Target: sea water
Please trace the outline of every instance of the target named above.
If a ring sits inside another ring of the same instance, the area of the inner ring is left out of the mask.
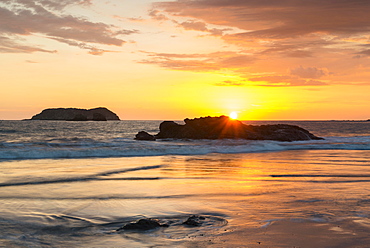
[[[343,121],[245,122],[254,125],[283,123],[297,125],[326,140],[290,142],[233,140],[175,140],[137,141],[133,139],[136,133],[143,130],[157,134],[160,121],[65,122],[61,121],[0,121],[0,247],[262,247],[368,247],[370,226],[370,122]],[[147,231],[116,231],[119,227],[142,218],[153,218],[172,224],[167,228],[159,228]],[[191,215],[201,215],[206,219],[200,226],[190,227],[181,224]]]

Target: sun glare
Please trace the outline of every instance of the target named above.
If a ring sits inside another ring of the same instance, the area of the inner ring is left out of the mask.
[[[238,118],[238,113],[235,111],[234,111],[229,114],[229,118],[234,119],[234,120]]]

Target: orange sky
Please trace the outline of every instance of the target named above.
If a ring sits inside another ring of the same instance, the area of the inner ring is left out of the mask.
[[[248,0],[187,0],[167,1],[141,0],[135,1],[113,0],[0,0],[0,64],[1,68],[0,119],[26,119],[46,108],[65,107],[92,108],[102,106],[110,109],[119,115],[121,119],[179,119],[227,114],[235,110],[241,119],[301,120],[366,119],[370,119],[370,17],[370,2],[359,0],[268,0],[264,1]]]

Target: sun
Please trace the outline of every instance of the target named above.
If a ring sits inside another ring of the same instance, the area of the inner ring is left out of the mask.
[[[235,111],[234,111],[230,113],[229,116],[230,119],[234,119],[234,120],[238,118],[238,113]]]

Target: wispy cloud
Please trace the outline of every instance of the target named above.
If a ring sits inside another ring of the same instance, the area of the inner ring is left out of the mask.
[[[213,84],[216,86],[242,86],[245,84],[240,81],[225,80],[225,81]]]
[[[328,70],[326,69],[319,68],[313,67],[303,67],[301,66],[293,69],[291,69],[290,73],[299,77],[304,78],[316,79],[320,78],[329,74]]]
[[[149,16],[155,20],[160,21],[164,21],[169,20],[169,18],[163,14],[158,10],[153,9],[153,11],[152,9],[149,13]]]
[[[93,4],[88,0],[26,0],[3,0],[0,4],[0,36],[8,38],[0,40],[1,51],[5,52],[11,50],[22,52],[22,49],[19,49],[19,45],[16,41],[18,37],[37,35],[52,39],[85,49],[92,51],[98,49],[90,44],[121,46],[126,42],[118,36],[131,34],[137,32],[137,30],[123,30],[112,25],[100,22],[94,22],[82,17],[75,16],[65,13],[65,7],[72,5],[83,5],[87,6]],[[30,45],[23,52],[51,52],[47,49],[41,49],[36,46],[32,49]],[[14,45],[9,41],[11,40]]]
[[[370,57],[370,49],[365,49],[367,50],[363,50],[359,52],[357,52],[355,58],[357,58]]]
[[[228,28],[209,28],[207,24],[204,22],[193,20],[189,20],[182,22],[178,22],[174,20],[174,22],[178,24],[178,26],[183,28],[186,30],[192,30],[210,33],[212,35],[218,36],[222,36],[223,35],[225,31],[229,31],[232,29]]]
[[[17,39],[13,38],[3,37],[5,36],[0,36],[0,53],[26,53],[41,52],[50,53],[54,53],[58,52],[55,50],[51,50],[43,49],[39,47],[35,46],[24,45],[20,43]]]
[[[221,73],[225,70],[233,71],[234,70],[241,70],[246,67],[247,67],[255,61],[255,58],[254,58],[248,54],[235,52],[218,52],[206,54],[179,54],[161,53],[145,52],[149,58],[141,61],[140,63],[155,64],[164,68],[175,70],[187,71],[200,72],[219,72]]]
[[[240,28],[249,31],[244,33],[245,36],[254,37],[276,38],[281,39],[291,37],[295,37],[312,33],[321,32],[344,34],[348,34],[361,33],[370,31],[370,25],[368,21],[368,15],[370,7],[370,2],[361,0],[342,0],[338,1],[328,0],[283,0],[279,1],[271,0],[260,1],[250,0],[200,0],[196,1],[190,0],[180,0],[169,2],[159,2],[154,5],[166,11],[166,12],[180,16],[189,16],[204,20],[208,23],[226,25]]]
[[[278,87],[302,86],[320,86],[327,85],[327,83],[323,81],[316,80],[310,79],[305,79],[294,76],[286,75],[272,75],[270,76],[264,76],[251,78],[247,79],[252,82],[259,82],[255,85],[259,86]]]
[[[270,53],[284,53],[288,56],[295,57],[309,57],[313,55],[310,48],[327,47],[333,48],[333,43],[339,43],[337,47],[343,48],[343,44],[351,43],[343,39],[353,36],[370,33],[370,23],[367,16],[370,11],[370,2],[361,0],[342,0],[338,1],[328,0],[267,0],[263,1],[247,0],[242,1],[238,0],[179,0],[167,2],[158,2],[153,6],[162,13],[176,17],[194,18],[195,21],[182,23],[184,27],[191,27],[206,30],[205,26],[211,24],[240,29],[240,31],[224,36],[225,41],[247,47],[259,41],[269,41],[259,45],[266,48],[260,50]],[[327,36],[331,36],[330,41]]]
[[[244,80],[249,80],[245,85],[252,83],[263,86],[320,86],[333,84],[334,80],[339,83],[340,68],[345,68],[348,73],[355,73],[358,68],[370,66],[362,60],[361,66],[355,64],[356,58],[366,58],[370,56],[369,48],[370,26],[369,18],[370,8],[370,2],[362,0],[260,0],[174,0],[170,1],[159,1],[153,4],[153,11],[158,15],[164,16],[178,27],[188,30],[195,30],[212,34],[212,27],[222,27],[216,36],[231,47],[237,47],[242,51],[239,58],[237,53],[229,58],[211,58],[207,57],[182,60],[178,58],[158,57],[146,61],[168,68],[186,70],[194,69],[220,71],[225,67]],[[333,65],[338,71],[333,71]],[[267,76],[252,76],[254,75],[269,75]],[[219,85],[229,85],[224,82]],[[355,62],[349,63],[350,58]]]

